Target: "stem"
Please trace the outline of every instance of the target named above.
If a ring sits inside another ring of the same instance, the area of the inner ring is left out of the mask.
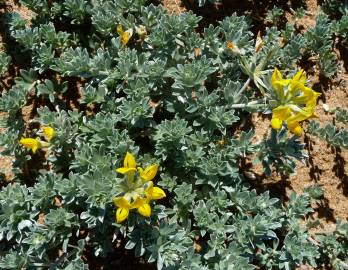
[[[98,75],[105,76],[106,76],[110,75],[110,72],[108,71],[100,71],[99,70]]]
[[[37,84],[41,81],[37,80],[35,81],[28,87],[28,91],[31,91],[35,86]]]
[[[135,172],[128,172],[126,178],[127,176],[127,186],[128,188],[132,188],[133,190],[134,186],[134,180]]]
[[[259,103],[259,99],[258,101],[252,101],[246,104],[242,103],[236,104],[231,105],[231,108],[237,109],[241,108],[252,107],[256,108],[257,107],[261,107],[265,105],[264,103]]]
[[[251,78],[249,77],[241,89],[239,90],[238,95],[240,95],[248,86],[251,81]]]
[[[344,262],[340,260],[339,262],[343,268],[348,270],[348,264],[347,264]]]

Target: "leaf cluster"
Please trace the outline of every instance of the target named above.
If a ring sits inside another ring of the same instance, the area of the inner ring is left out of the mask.
[[[321,128],[319,123],[316,121],[311,121],[309,125],[309,127],[308,131],[313,134],[325,140],[329,143],[337,147],[341,147],[346,148],[348,147],[348,132],[347,130],[343,128],[339,128],[332,124],[331,123]]]

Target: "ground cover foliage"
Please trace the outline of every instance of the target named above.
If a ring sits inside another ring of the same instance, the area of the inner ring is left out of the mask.
[[[34,12],[30,25],[17,13],[7,13],[8,36],[15,47],[0,53],[0,74],[5,75],[11,63],[26,63],[27,68],[22,70],[11,88],[1,93],[0,109],[3,113],[0,126],[7,131],[1,134],[0,143],[4,148],[3,154],[16,157],[13,165],[14,183],[3,183],[0,195],[0,269],[89,269],[86,251],[106,260],[125,248],[145,263],[150,263],[159,269],[293,269],[305,265],[319,268],[348,269],[348,223],[340,221],[331,233],[312,236],[307,231],[318,223],[308,217],[312,213],[311,202],[322,199],[320,186],[311,186],[301,195],[293,193],[286,204],[266,192],[258,194],[251,185],[242,165],[247,158],[262,164],[266,176],[276,171],[283,176],[296,171],[296,160],[302,160],[307,156],[297,130],[293,129],[287,119],[281,119],[280,127],[273,123],[266,138],[256,144],[253,128],[242,129],[242,123],[255,112],[273,113],[278,104],[274,80],[283,83],[283,79],[272,77],[276,66],[286,78],[295,78],[310,87],[299,71],[298,62],[311,57],[322,77],[334,76],[337,64],[332,45],[336,36],[347,42],[348,17],[346,5],[337,1],[323,1],[323,12],[318,16],[316,25],[302,35],[290,22],[282,30],[275,25],[266,29],[264,36],[253,34],[249,17],[233,15],[203,29],[198,26],[202,18],[190,12],[170,16],[162,7],[139,0],[72,0],[58,1],[20,0],[22,4]],[[326,140],[336,147],[348,147],[347,131],[333,125],[320,128],[320,118],[310,123],[308,131]],[[145,199],[146,209],[121,203],[114,198],[128,198],[127,194]],[[34,103],[34,117],[27,123],[21,116],[21,111],[29,102]],[[338,107],[334,112],[338,123],[348,124],[347,110]],[[132,190],[134,179],[145,180],[144,186],[136,183],[136,195]],[[278,16],[274,9],[269,18]]]

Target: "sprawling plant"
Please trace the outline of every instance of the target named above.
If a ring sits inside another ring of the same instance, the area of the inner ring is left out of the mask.
[[[341,270],[348,264],[346,223],[339,223],[335,232],[318,237],[310,235],[304,221],[312,211],[311,202],[320,199],[318,187],[309,188],[301,195],[292,194],[286,204],[267,191],[260,193],[253,189],[253,178],[244,165],[247,160],[261,161],[267,175],[278,171],[283,177],[295,171],[296,161],[306,157],[300,137],[302,129],[299,123],[315,115],[315,107],[319,94],[306,85],[306,77],[303,69],[296,74],[296,64],[308,55],[319,56],[316,63],[323,75],[332,76],[335,71],[335,59],[332,54],[334,28],[323,14],[318,19],[317,25],[303,35],[296,32],[290,24],[283,32],[273,27],[266,29],[265,36],[254,37],[249,18],[233,14],[217,24],[201,29],[198,25],[202,18],[190,12],[170,16],[161,6],[149,5],[143,0],[20,0],[22,4],[34,12],[29,25],[17,14],[9,14],[7,22],[15,53],[28,60],[9,90],[3,90],[0,102],[1,125],[6,131],[0,135],[3,154],[13,156],[13,183],[4,183],[0,193],[0,269],[89,269],[85,258],[92,255],[107,261],[124,247],[148,263],[156,263],[158,269],[293,269],[306,265],[314,267],[329,264]],[[248,114],[272,112],[272,123],[264,140],[255,144],[255,130],[242,128]],[[5,70],[12,58],[0,54],[1,71]],[[31,104],[31,121],[23,117],[23,107]],[[279,70],[290,75],[287,80]]]

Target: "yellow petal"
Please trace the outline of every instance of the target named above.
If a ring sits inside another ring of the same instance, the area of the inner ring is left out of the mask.
[[[117,167],[116,172],[123,174],[127,174],[133,172],[137,171],[136,170],[135,168],[130,168],[120,167],[122,168],[118,168]]]
[[[295,105],[292,104],[288,105],[291,110],[293,113],[291,117],[286,120],[290,122],[295,121],[299,122],[304,120],[308,118],[313,114],[315,107],[315,103],[312,104],[314,105],[302,107]],[[300,119],[302,120],[299,120]]]
[[[41,143],[38,139],[28,138],[22,138],[20,141],[21,144],[25,147],[31,149],[34,154],[35,154],[38,149],[42,147]]]
[[[312,114],[313,116],[313,108],[309,108],[305,107],[306,108],[298,109],[301,111],[293,115],[287,119],[286,120],[288,126],[288,123],[296,122],[300,122],[305,120],[309,118]]]
[[[143,205],[148,203],[148,202],[147,198],[143,198],[139,196],[138,196],[132,205],[132,209],[141,207]]]
[[[123,46],[126,46],[133,34],[133,30],[132,29],[128,29],[127,31],[121,33],[120,35],[120,39]]]
[[[150,217],[151,215],[151,208],[149,204],[148,203],[144,203],[146,204],[143,204],[139,207],[137,209],[139,213],[140,214],[145,217]]]
[[[313,96],[311,96],[313,97],[306,102],[306,107],[312,107],[314,110],[315,105],[316,107],[318,97],[322,94],[314,91],[312,91]]]
[[[130,38],[130,37],[127,33],[123,33],[121,36],[121,42],[124,47],[128,42]]]
[[[123,222],[128,217],[129,213],[129,209],[123,208],[118,208],[116,212],[116,222],[119,223]]]
[[[300,82],[301,84],[305,84],[307,77],[306,79],[306,74],[304,70],[302,69],[300,70],[299,70],[293,78],[292,81],[296,82]]]
[[[131,153],[127,152],[124,160],[124,167],[127,168],[132,168],[136,169],[136,162],[134,157]]]
[[[153,164],[153,165],[146,167],[145,170],[140,169],[139,172],[140,172],[140,176],[143,180],[148,181],[150,181],[156,176],[159,166],[158,164]]]
[[[53,139],[55,136],[55,130],[51,127],[47,126],[42,128],[44,134],[47,141],[50,142],[52,138]]]
[[[275,66],[274,73],[273,71],[271,82],[272,80],[272,85],[277,81],[282,80],[283,78],[281,73]]]
[[[124,33],[122,25],[119,24],[117,27],[117,32],[120,36]]]
[[[165,197],[166,197],[165,191],[158,187],[150,187],[147,191],[146,193],[150,200],[151,199],[155,199],[153,200],[161,199]]]
[[[120,208],[130,209],[131,207],[131,205],[129,201],[122,196],[118,197],[115,197],[113,201],[116,206]]]
[[[275,91],[281,100],[282,100],[285,94],[284,93],[284,89],[290,82],[290,80],[286,79],[281,79],[283,80],[275,81],[272,85]]]
[[[276,130],[278,130],[282,127],[282,123],[283,121],[278,118],[272,118],[271,123],[272,128]]]
[[[314,118],[319,118],[319,115],[315,112],[313,112],[313,113],[309,118],[313,119]]]
[[[287,106],[278,106],[272,110],[272,114],[273,118],[277,118],[282,121],[283,121],[290,117],[291,115],[291,109]]]
[[[290,131],[294,134],[298,136],[301,136],[302,132],[302,129],[299,123],[297,122],[289,122],[291,123],[287,123],[287,125]]]
[[[297,81],[291,81],[290,87],[290,91],[292,96],[297,97],[305,96],[311,98],[320,96],[320,93],[315,92],[314,90]]]
[[[272,86],[275,91],[280,99],[281,100],[283,100],[285,95],[285,93],[284,88],[292,81],[288,79],[283,79],[281,72],[276,68],[275,68],[274,72],[273,72],[271,80]]]
[[[145,190],[145,194],[147,195],[147,191],[154,186],[154,183],[152,181],[149,181],[145,182],[144,186]]]
[[[301,105],[306,104],[313,100],[315,104],[318,96],[315,91],[314,91],[310,88],[303,86],[305,85],[299,84],[296,86],[296,90],[294,92],[293,88],[291,89],[293,97],[290,99],[291,103]]]

